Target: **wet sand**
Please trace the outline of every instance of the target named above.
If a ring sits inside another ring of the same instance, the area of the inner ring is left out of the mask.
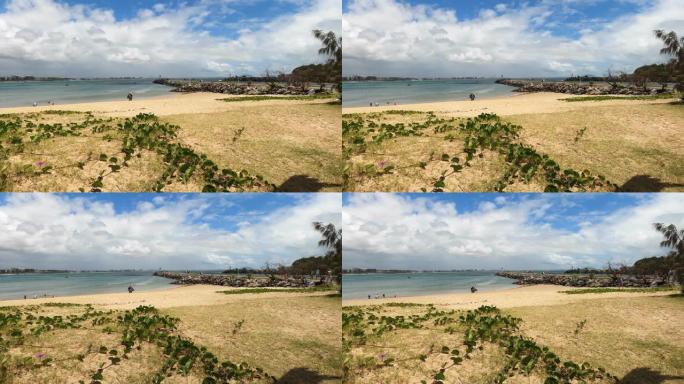
[[[596,294],[568,294],[560,292],[578,288],[552,285],[534,285],[493,291],[470,293],[459,293],[439,294],[420,296],[377,299],[343,299],[343,306],[376,305],[396,302],[403,303],[410,303],[443,305],[459,309],[473,309],[485,305],[495,306],[499,308],[558,305],[573,303],[587,300],[623,297],[658,296],[673,294],[673,291],[643,293],[631,292],[616,292]]]
[[[472,117],[484,113],[492,113],[502,116],[562,112],[571,111],[594,106],[629,105],[663,103],[668,103],[672,101],[667,99],[653,100],[617,100],[570,102],[559,100],[566,98],[577,97],[573,95],[557,93],[531,93],[529,94],[515,94],[510,97],[487,99],[481,99],[473,101],[452,101],[396,105],[387,105],[375,107],[361,107],[343,108],[343,114],[381,112],[389,110],[406,110],[428,112],[426,111],[440,112],[440,114],[456,117]]]

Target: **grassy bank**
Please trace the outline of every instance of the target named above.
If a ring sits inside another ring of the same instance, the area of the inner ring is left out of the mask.
[[[446,307],[407,305],[353,307],[344,309],[345,382],[362,383],[390,382],[397,383],[425,382],[430,383],[612,383],[616,382],[640,384],[673,383],[684,377],[683,350],[679,342],[683,331],[674,324],[684,306],[682,298],[666,297],[641,297],[637,298],[601,299],[600,305],[590,301],[572,304],[513,308],[500,311],[492,307],[483,307],[474,311],[454,311]]]
[[[582,107],[568,111],[499,117],[488,113],[476,118],[451,117],[445,112],[393,111],[343,115],[343,152],[346,164],[344,173],[346,188],[351,191],[536,191],[684,191],[684,157],[679,150],[684,142],[677,129],[684,117],[684,110],[679,105],[661,104],[637,104]]]
[[[322,292],[326,292],[335,293],[336,289],[331,287],[325,286],[318,286],[320,287],[300,288],[289,288],[285,289],[271,288],[252,288],[236,289],[218,292],[229,295],[247,294],[272,293],[301,293]]]
[[[596,288],[578,289],[565,291],[561,291],[562,293],[571,294],[596,294],[607,293],[620,292],[622,293],[627,292],[640,293],[661,292],[665,292],[672,291],[673,293],[678,291],[679,287],[664,286],[666,287],[631,288]]]
[[[610,95],[584,96],[579,96],[561,99],[562,100],[568,102],[575,102],[596,101],[619,100],[655,100],[678,99],[680,95],[669,93],[662,93],[664,94],[646,95],[618,96]]]
[[[286,106],[252,104],[222,112],[170,115],[159,118],[151,114],[140,114],[134,118],[104,117],[88,112],[57,111],[4,115],[0,116],[0,190],[5,191],[246,191],[300,190],[307,191],[339,189],[341,182],[339,139],[339,106],[306,103]]]
[[[291,96],[281,96],[259,95],[254,96],[234,97],[218,99],[225,102],[234,102],[253,101],[276,100],[322,100],[329,99],[333,100],[337,98],[334,94],[324,93],[322,94]]]
[[[339,329],[339,299],[323,297],[300,297],[288,299],[262,299],[208,306],[177,307],[160,310],[148,306],[125,311],[101,310],[90,306],[59,304],[0,308],[0,383],[62,382],[113,383],[119,382],[134,383],[212,383],[230,382],[271,383],[276,382],[297,383],[314,376],[327,383],[340,375],[339,348],[339,330],[336,338],[331,329]],[[267,351],[280,350],[277,360]]]

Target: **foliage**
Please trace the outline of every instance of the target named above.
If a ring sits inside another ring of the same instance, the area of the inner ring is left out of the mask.
[[[328,286],[322,285],[324,286],[317,286],[306,288],[285,288],[281,289],[271,288],[252,288],[236,289],[218,292],[229,295],[246,294],[250,294],[271,293],[275,292],[280,293],[303,293],[322,292],[326,292],[334,290],[335,288]]]
[[[277,100],[309,100],[328,99],[332,99],[336,97],[332,94],[326,93],[319,93],[312,95],[301,95],[283,96],[261,95],[252,96],[236,97],[223,98],[218,100],[226,102],[235,102],[254,101]]]
[[[130,353],[134,350],[138,350],[145,344],[157,347],[162,355],[162,362],[151,382],[161,383],[173,375],[186,376],[192,372],[203,376],[202,384],[239,382],[243,383],[258,380],[267,380],[274,383],[275,378],[265,373],[259,368],[253,368],[244,363],[234,363],[228,360],[222,361],[205,347],[197,345],[189,339],[183,337],[178,331],[179,319],[160,314],[153,306],[140,306],[133,310],[120,312],[95,310],[92,306],[87,306],[81,315],[55,316],[35,315],[36,307],[15,308],[0,312],[0,377],[51,366],[55,362],[54,357],[44,355],[21,357],[6,354],[9,348],[25,344],[30,338],[35,339],[42,334],[58,329],[83,329],[97,327],[107,333],[117,332],[121,335],[119,345],[109,346],[89,347],[87,351],[61,360],[74,360],[84,363],[86,355],[102,356],[96,360],[102,361],[92,371],[87,380],[83,379],[78,383],[100,384],[104,382],[104,371],[118,365],[130,358]]]
[[[101,192],[104,188],[107,177],[129,166],[132,159],[142,157],[143,153],[150,152],[159,155],[164,167],[162,173],[153,183],[153,191],[161,191],[169,184],[176,182],[187,183],[193,176],[203,182],[203,192],[218,192],[241,191],[254,188],[272,190],[276,187],[267,182],[260,176],[253,176],[244,170],[238,171],[228,168],[220,167],[205,155],[196,152],[191,148],[183,145],[176,141],[179,126],[161,122],[154,114],[140,114],[132,118],[127,118],[115,125],[115,120],[95,118],[91,113],[85,113],[85,119],[79,122],[46,124],[39,122],[40,114],[29,114],[22,118],[18,114],[0,119],[0,160],[7,160],[10,156],[29,151],[27,146],[59,137],[84,136],[100,137],[104,141],[120,140],[121,144],[119,151],[115,153],[85,154],[83,160],[60,168],[77,168],[83,170],[88,163],[106,163],[106,169],[101,171],[91,181],[89,186],[80,188],[81,191]],[[49,174],[55,171],[53,165],[41,161],[34,164],[28,164],[20,167],[11,174],[7,166],[0,168],[0,186],[6,191],[12,182],[25,177],[32,177]],[[75,114],[79,112],[61,111],[52,111],[53,115]]]
[[[380,114],[359,115],[346,115],[343,121],[343,153],[348,159],[353,155],[364,153],[375,147],[384,141],[399,137],[424,136],[429,129],[434,134],[446,134],[443,139],[450,142],[458,138],[463,141],[462,148],[456,152],[436,155],[409,167],[425,169],[429,163],[442,162],[449,165],[432,184],[431,191],[442,192],[446,186],[446,179],[471,166],[474,159],[483,158],[486,152],[493,152],[502,156],[506,164],[506,169],[493,188],[497,191],[503,191],[511,184],[517,181],[528,183],[535,177],[546,184],[544,192],[564,192],[585,191],[605,189],[616,190],[617,186],[600,175],[594,175],[588,170],[580,171],[562,167],[548,155],[540,153],[520,140],[521,126],[501,121],[499,117],[493,114],[482,114],[474,118],[468,118],[456,125],[456,119],[442,119],[428,111],[426,119],[417,122],[390,124],[376,121]],[[365,176],[380,176],[390,173],[395,168],[389,164],[390,171],[378,172],[370,165],[358,172],[348,165],[345,170],[345,183],[350,183],[354,171]],[[387,164],[381,164],[383,169],[388,168]]]
[[[611,293],[615,292],[632,293],[650,293],[676,290],[676,287],[668,286],[661,286],[657,287],[635,288],[613,288],[607,287],[587,288],[570,290],[564,291],[560,291],[561,293],[572,294],[592,294]]]
[[[673,31],[667,32],[663,30],[655,30],[654,33],[656,38],[660,39],[663,43],[663,47],[660,51],[660,55],[667,55],[671,57],[671,60],[666,64],[675,81],[677,90],[681,92],[680,96],[683,101],[684,99],[684,36],[678,37],[677,33]]]
[[[343,345],[345,349],[345,378],[355,373],[375,369],[390,369],[400,361],[392,357],[389,352],[382,352],[379,359],[373,356],[361,357],[351,355],[352,348],[359,348],[370,343],[379,341],[384,334],[398,330],[423,329],[440,330],[454,336],[453,344],[435,348],[431,346],[427,352],[412,358],[402,359],[429,364],[428,360],[442,361],[446,359],[449,363],[442,363],[430,377],[420,381],[424,383],[443,384],[449,375],[451,369],[460,365],[466,360],[477,359],[486,345],[497,347],[503,352],[505,358],[493,383],[503,384],[510,378],[517,375],[529,376],[534,373],[545,378],[544,384],[583,382],[588,383],[603,379],[617,379],[601,368],[594,369],[586,362],[581,364],[571,361],[564,361],[547,347],[538,345],[533,339],[526,337],[519,332],[522,320],[502,313],[497,308],[490,306],[482,306],[478,309],[461,312],[439,310],[430,305],[423,314],[389,316],[379,314],[383,308],[379,306],[346,308],[343,314]]]
[[[661,94],[649,95],[619,96],[609,95],[587,96],[580,96],[560,99],[560,100],[568,102],[600,101],[615,100],[654,100],[669,99],[673,99],[677,97],[677,95],[672,93],[659,93]]]

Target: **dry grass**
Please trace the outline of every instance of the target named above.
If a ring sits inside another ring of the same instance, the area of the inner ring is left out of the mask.
[[[340,105],[318,104],[246,106],[220,113],[175,115],[161,119],[182,127],[179,137],[181,141],[199,152],[204,153],[222,165],[247,170],[254,174],[261,174],[264,178],[285,191],[339,191],[341,187],[342,168],[340,134]]]
[[[623,379],[623,384],[665,384],[684,383],[684,330],[681,326],[684,309],[684,297],[674,297],[665,296],[659,297],[618,298],[603,299],[598,306],[582,302],[557,306],[523,307],[506,311],[525,320],[522,325],[523,332],[555,350],[560,354],[577,361],[589,361],[595,366],[603,366],[610,372]],[[575,334],[578,325],[582,320],[587,320],[582,330]]]
[[[247,361],[250,365],[263,367],[266,371],[280,379],[279,383],[337,383],[341,375],[341,305],[340,298],[319,296],[315,297],[283,298],[257,298],[216,306],[200,306],[172,308],[162,311],[180,319],[183,325],[182,332],[198,343],[206,346],[223,358],[229,358],[235,361]],[[236,324],[243,319],[243,324],[235,334]]]
[[[684,109],[681,105],[663,104],[643,104],[630,106],[594,106],[570,112],[512,116],[505,119],[523,126],[522,138],[525,142],[550,155],[566,166],[578,169],[589,169],[596,173],[605,175],[608,179],[629,191],[655,192],[660,191],[684,191],[684,137],[681,133],[684,122]],[[577,142],[574,141],[578,131],[586,127],[586,131]]]
[[[602,300],[598,306],[592,299],[570,304],[512,308],[502,311],[522,319],[521,332],[541,345],[547,346],[564,360],[571,360],[579,363],[588,362],[594,367],[603,367],[626,384],[671,384],[684,382],[684,330],[679,326],[684,305],[684,297],[663,297],[614,298]],[[351,383],[419,383],[421,379],[431,383],[432,376],[448,359],[441,360],[430,357],[423,363],[418,356],[440,349],[442,345],[452,346],[460,344],[464,334],[458,330],[452,334],[444,332],[444,328],[427,322],[424,329],[398,329],[370,339],[364,346],[352,347],[347,356],[351,368],[344,381]],[[500,349],[488,344],[483,350],[477,351],[461,365],[448,371],[446,383],[490,384],[504,362],[504,355]],[[423,314],[426,307],[393,307],[383,306],[379,314],[389,316]],[[512,384],[534,383],[543,384],[545,376],[536,370],[530,377],[519,374],[505,381]],[[381,357],[397,359],[392,367],[374,367],[367,359],[377,361]],[[578,326],[583,320],[587,320],[583,327]]]
[[[178,141],[206,155],[220,166],[237,170],[246,169],[253,175],[261,175],[284,191],[340,191],[342,168],[339,134],[340,106],[314,102],[302,102],[292,105],[271,105],[265,100],[265,105],[251,104],[232,108],[228,111],[165,116],[162,120],[181,126]],[[30,143],[29,134],[22,138],[25,145],[23,151],[10,155],[0,172],[8,177],[6,182],[0,176],[0,188],[6,191],[77,192],[81,188],[88,191],[92,182],[103,170],[108,171],[107,163],[95,161],[101,153],[110,154],[119,153],[121,146],[121,136],[114,128],[100,133],[93,133],[86,127],[80,136],[54,137],[38,143]],[[103,191],[123,192],[130,191],[151,191],[165,167],[159,155],[150,151],[143,151],[141,158],[135,158],[119,172],[107,176]],[[20,115],[23,119],[31,117],[38,123],[77,123],[85,120],[85,113],[61,114],[32,113]],[[163,190],[171,192],[199,192],[205,185],[198,174],[185,183],[175,181]],[[49,174],[35,174],[38,161],[53,167]],[[108,118],[106,125],[112,128],[123,118]],[[77,165],[80,161],[86,163],[82,170]]]
[[[684,119],[684,109],[679,105],[661,103],[625,105],[604,105],[599,104],[561,112],[506,116],[502,119],[522,126],[521,140],[539,152],[547,154],[564,168],[571,168],[579,171],[587,169],[593,173],[602,175],[625,191],[684,191],[684,138],[681,134],[681,126]],[[429,128],[420,136],[398,137],[368,146],[367,151],[347,156],[347,191],[398,191],[417,192],[424,188],[431,191],[433,182],[445,171],[449,171],[449,163],[436,161],[444,152],[452,155],[462,153],[463,137],[457,132],[452,132],[452,141],[444,140],[448,133],[435,133]],[[468,167],[446,179],[445,191],[461,192],[492,191],[507,167],[501,155],[487,150],[483,158],[477,159]],[[424,121],[427,114],[390,114],[372,113],[359,116],[387,123]],[[517,182],[507,187],[506,191],[515,192],[522,191],[539,192],[544,190],[546,183],[535,176],[528,184]],[[380,164],[395,166],[391,174],[380,174],[366,170],[370,164],[378,168]],[[424,170],[418,166],[419,162],[428,162]],[[448,113],[438,113],[437,117],[449,117]],[[354,115],[344,115],[348,119]],[[577,135],[585,127],[584,133]]]

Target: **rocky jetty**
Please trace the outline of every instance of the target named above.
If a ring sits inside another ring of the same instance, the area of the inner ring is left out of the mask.
[[[174,280],[172,284],[186,285],[201,284],[237,287],[259,288],[262,287],[282,287],[299,288],[308,286],[311,281],[303,278],[288,277],[288,278],[273,276],[275,277],[265,276],[254,277],[242,276],[238,277],[234,275],[220,274],[186,273],[160,271],[154,273],[154,275]]]
[[[534,272],[497,272],[496,275],[517,280],[515,284],[522,285],[548,284],[565,286],[580,287],[650,287],[673,284],[662,277],[653,275],[643,276],[597,274],[593,275],[573,274],[561,274]]]
[[[158,79],[153,83],[174,87],[173,92],[207,92],[236,95],[305,95],[309,94],[311,88],[307,87],[290,85],[283,83],[234,82],[214,81],[188,80]],[[314,92],[321,90],[317,87]]]
[[[583,82],[553,82],[538,80],[499,79],[495,83],[516,87],[515,92],[523,92],[527,93],[538,92],[549,92],[570,94],[577,95],[647,95],[665,92],[661,89],[639,87],[629,84],[618,84]]]

